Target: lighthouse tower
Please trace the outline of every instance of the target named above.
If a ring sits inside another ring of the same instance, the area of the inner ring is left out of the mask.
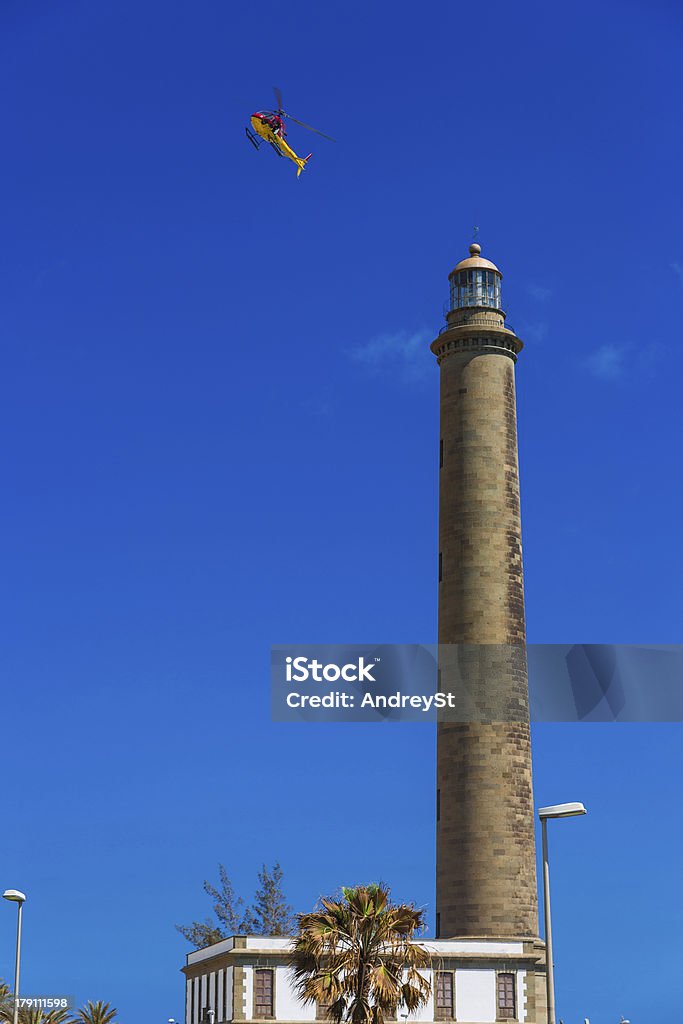
[[[429,1001],[420,1019],[423,1024],[494,1024],[511,1020],[527,1024],[548,1024],[545,947],[538,934],[518,468],[514,368],[523,344],[506,325],[501,302],[501,272],[472,244],[469,255],[450,274],[451,300],[446,325],[431,346],[440,366],[441,389],[439,575],[439,669],[441,690],[455,696],[437,725],[437,937],[418,940],[431,957]],[[186,1024],[264,1024],[314,1024],[327,1018],[329,1007],[303,1004],[291,978],[289,937],[234,935],[186,955]]]
[[[441,720],[437,734],[437,938],[533,939],[538,933],[528,691],[524,650],[525,628],[514,370],[523,342],[507,327],[501,301],[501,273],[475,243],[450,274],[450,306],[447,323],[431,347],[440,367],[439,635],[442,690],[464,685],[473,697],[474,711],[458,720]]]

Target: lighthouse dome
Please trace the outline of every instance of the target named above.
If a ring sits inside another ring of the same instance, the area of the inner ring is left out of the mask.
[[[474,243],[469,246],[470,256],[458,263],[452,272],[454,274],[462,270],[475,269],[485,269],[493,271],[498,274],[502,279],[502,274],[495,264],[481,256],[481,248],[478,244]]]

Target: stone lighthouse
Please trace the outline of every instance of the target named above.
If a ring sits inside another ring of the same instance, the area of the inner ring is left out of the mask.
[[[430,955],[430,996],[424,1010],[414,1013],[402,1005],[391,1015],[418,1024],[498,1024],[510,1020],[526,1024],[548,1024],[545,947],[538,936],[528,688],[526,659],[514,368],[523,344],[505,324],[499,269],[473,244],[467,257],[450,273],[450,305],[445,326],[431,347],[440,365],[439,673],[441,690],[456,698],[437,725],[437,938],[417,940]],[[288,936],[234,935],[186,955],[186,1024],[265,1024],[314,1024],[329,1018],[328,1004],[303,1003],[292,977]]]
[[[523,344],[505,324],[501,295],[502,274],[475,243],[450,274],[450,305],[446,325],[431,346],[440,367],[439,628],[441,689],[466,691],[468,706],[437,725],[437,936],[443,938],[534,939],[538,931],[528,692],[525,652],[525,625],[515,393],[515,365]]]

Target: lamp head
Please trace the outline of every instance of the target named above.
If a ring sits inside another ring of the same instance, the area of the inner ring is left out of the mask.
[[[582,803],[577,802],[541,807],[538,812],[541,820],[552,818],[560,818],[583,815],[587,813],[586,809]]]
[[[9,901],[18,903],[22,903],[26,901],[26,895],[20,891],[12,889],[8,889],[3,892],[3,898]]]

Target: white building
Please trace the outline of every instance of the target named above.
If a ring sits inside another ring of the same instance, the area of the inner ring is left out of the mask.
[[[430,975],[432,991],[428,1004],[417,1013],[408,1015],[399,1007],[397,1024],[416,1022],[455,1021],[464,1024],[494,1024],[499,1021],[510,1020],[533,1024],[545,1020],[545,999],[544,946],[540,941],[448,940],[422,940],[421,945],[431,953],[434,965]],[[186,1003],[185,1024],[276,1021],[297,1024],[326,1019],[320,1007],[302,1005],[293,990],[290,970],[287,961],[290,938],[263,936],[234,936],[188,954],[183,972],[186,977]]]

